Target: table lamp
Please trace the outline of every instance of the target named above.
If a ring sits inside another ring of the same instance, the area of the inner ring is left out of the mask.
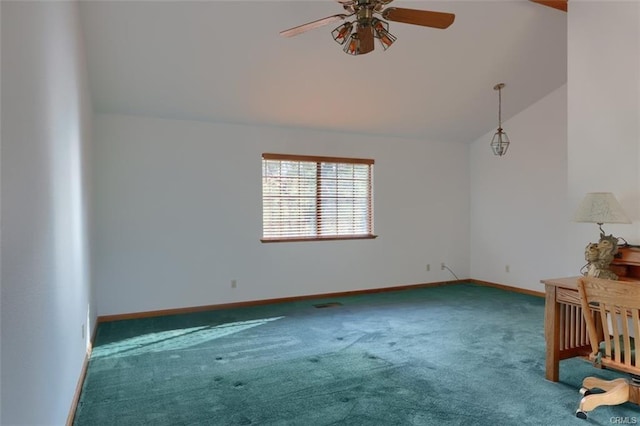
[[[597,244],[589,243],[585,250],[585,259],[588,263],[583,268],[587,267],[587,271],[584,275],[617,280],[617,275],[610,270],[610,264],[614,257],[618,252],[618,238],[611,235],[607,236],[602,228],[603,223],[631,223],[621,206],[612,193],[604,192],[596,192],[592,193],[587,193],[578,207],[577,211],[574,216],[574,222],[594,223],[598,224],[600,231],[600,238]]]

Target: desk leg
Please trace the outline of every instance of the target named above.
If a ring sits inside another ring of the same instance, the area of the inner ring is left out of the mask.
[[[546,361],[545,365],[546,369],[545,379],[555,382],[559,381],[559,358],[560,316],[559,305],[556,301],[556,287],[552,285],[545,285],[545,330],[546,352]]]

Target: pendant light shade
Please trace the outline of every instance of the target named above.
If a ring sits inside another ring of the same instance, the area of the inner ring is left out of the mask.
[[[505,87],[505,83],[499,83],[494,86],[494,90],[498,90],[499,98],[498,118],[499,124],[496,132],[494,135],[490,145],[495,156],[503,156],[505,155],[510,144],[509,138],[502,128],[501,123],[501,90]]]
[[[502,156],[506,154],[508,148],[510,143],[509,139],[507,135],[503,130],[503,129],[499,127],[493,137],[491,143],[491,147],[494,155],[498,156]]]

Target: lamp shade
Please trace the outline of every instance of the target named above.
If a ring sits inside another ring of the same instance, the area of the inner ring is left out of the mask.
[[[591,193],[587,193],[585,197],[580,204],[574,216],[574,222],[596,223],[601,224],[607,223],[611,224],[618,223],[622,223],[626,224],[631,223],[621,206],[613,194],[608,192],[595,192]]]

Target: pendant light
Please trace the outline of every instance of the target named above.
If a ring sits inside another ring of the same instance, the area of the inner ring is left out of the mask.
[[[499,123],[498,128],[490,144],[493,152],[497,156],[501,156],[505,155],[510,144],[509,139],[507,135],[503,130],[501,126],[501,90],[505,87],[505,83],[499,83],[494,86],[494,90],[498,90],[499,98],[498,118]]]

